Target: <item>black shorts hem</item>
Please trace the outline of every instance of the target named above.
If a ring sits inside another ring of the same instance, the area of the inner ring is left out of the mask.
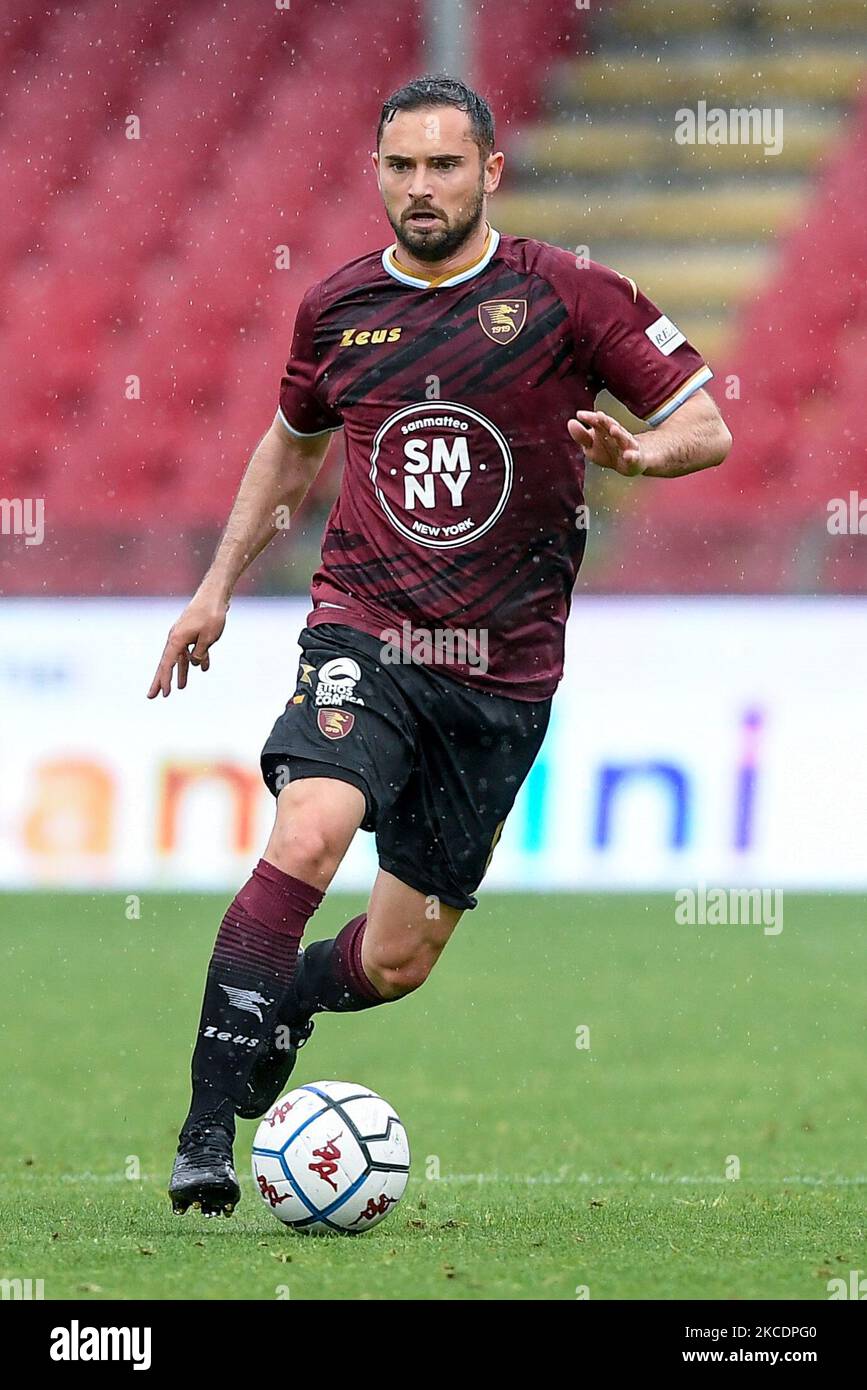
[[[345,782],[356,787],[365,798],[365,815],[360,828],[371,832],[375,829],[376,807],[368,785],[360,773],[328,761],[273,752],[262,753],[261,762],[262,774],[269,791],[276,797],[278,792],[274,785],[276,769],[281,764],[289,768],[289,783],[312,777],[328,778]]]
[[[425,895],[436,897],[442,902],[459,910],[473,910],[477,905],[477,899],[471,894],[461,894],[461,890],[453,890],[443,891],[432,886],[431,880],[426,878],[414,867],[387,856],[379,855],[379,866],[408,886]]]

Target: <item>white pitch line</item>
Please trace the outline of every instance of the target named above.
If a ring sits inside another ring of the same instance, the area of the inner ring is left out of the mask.
[[[867,1184],[867,1176],[824,1176],[808,1175],[762,1176],[742,1175],[738,1180],[716,1175],[687,1175],[641,1174],[599,1175],[582,1174],[568,1175],[514,1175],[495,1173],[446,1175],[441,1176],[439,1182],[463,1184],[496,1182],[535,1185],[617,1185],[621,1184],[680,1185],[692,1186],[706,1184],[733,1186],[739,1182],[745,1185],[756,1184],[802,1185],[823,1187],[842,1186],[855,1186]]]
[[[735,1187],[739,1184],[746,1186],[753,1184],[786,1186],[845,1187],[867,1185],[867,1176],[835,1176],[807,1175],[762,1176],[742,1175],[738,1180],[715,1175],[625,1174],[611,1175],[573,1174],[529,1175],[483,1172],[473,1173],[443,1174],[440,1178],[427,1180],[432,1184],[436,1182],[446,1185],[501,1184],[568,1186],[577,1184],[589,1186],[616,1186],[620,1184],[698,1186],[708,1184]],[[32,1169],[22,1175],[34,1181],[44,1182],[47,1177],[53,1182],[111,1184],[124,1183],[131,1186],[163,1182],[163,1178],[144,1174],[138,1179],[130,1179],[119,1173],[99,1174],[90,1171],[58,1174]],[[253,1186],[252,1178],[242,1173],[240,1182]],[[419,1174],[416,1181],[423,1180]]]

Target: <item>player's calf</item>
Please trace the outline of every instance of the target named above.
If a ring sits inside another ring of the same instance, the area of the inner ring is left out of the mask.
[[[367,913],[353,918],[334,939],[315,942],[300,953],[294,981],[284,997],[272,1038],[259,1051],[247,1082],[246,1093],[236,1112],[243,1118],[255,1118],[265,1113],[283,1092],[295,1066],[298,1050],[308,1039],[313,1027],[313,1015],[319,1011],[343,1013],[369,1009],[395,1000],[418,988],[429,973],[439,953],[426,943],[376,941],[367,950],[367,937],[371,935]]]
[[[371,895],[360,963],[365,977],[383,999],[396,999],[415,991],[425,982],[439,958],[464,911],[445,903],[436,894],[422,893],[383,868],[379,870]]]
[[[298,1050],[308,1039],[313,1028],[312,1017],[317,1011],[355,1012],[388,1002],[367,977],[361,964],[361,947],[367,920],[365,913],[348,922],[336,938],[315,942],[301,952],[292,985],[285,993],[270,1039],[258,1052],[248,1078],[244,1096],[236,1111],[243,1118],[255,1118],[263,1114],[282,1093],[294,1068]]]
[[[257,1055],[247,1083],[245,1096],[236,1112],[244,1118],[255,1118],[265,1113],[284,1090],[296,1063],[298,1049],[309,1039],[315,1012],[357,1012],[391,1002],[413,992],[426,980],[461,914],[459,910],[444,907],[444,916],[431,922],[423,913],[428,900],[381,871],[371,898],[371,909],[376,908],[378,916],[372,924],[367,913],[353,918],[334,939],[315,942],[300,952],[294,980],[284,996],[273,1035]]]
[[[365,976],[383,1000],[395,1000],[415,991],[427,980],[441,952],[428,942],[400,944],[385,942],[371,945],[365,954],[363,965]]]

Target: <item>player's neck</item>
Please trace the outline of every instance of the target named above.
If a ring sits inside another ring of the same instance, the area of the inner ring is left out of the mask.
[[[486,219],[469,240],[462,245],[452,256],[439,261],[421,261],[405,249],[401,242],[397,241],[391,258],[399,269],[409,272],[418,277],[430,280],[438,280],[470,268],[482,258],[489,246],[491,233],[490,225]]]

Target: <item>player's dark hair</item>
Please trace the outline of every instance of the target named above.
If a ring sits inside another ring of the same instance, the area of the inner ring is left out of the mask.
[[[398,111],[408,111],[440,106],[451,106],[466,112],[470,116],[471,131],[484,162],[494,150],[494,123],[491,109],[486,100],[461,81],[442,73],[434,75],[426,75],[413,80],[393,93],[383,104],[377,131],[377,150],[381,142],[383,129]]]

